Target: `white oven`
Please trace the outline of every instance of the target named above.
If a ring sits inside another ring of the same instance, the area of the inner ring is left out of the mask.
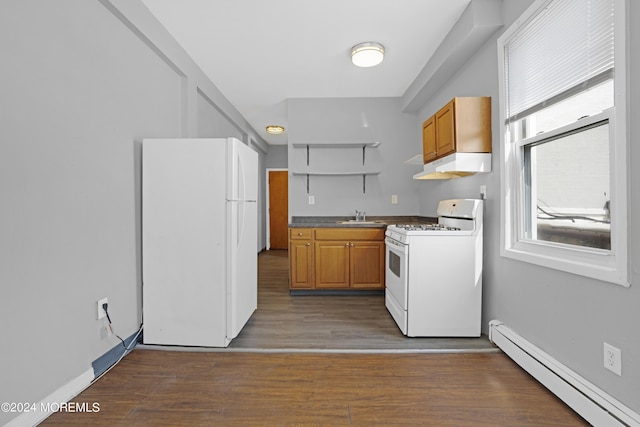
[[[385,305],[403,334],[411,336],[479,336],[481,324],[483,207],[481,200],[469,199],[442,200],[438,206],[438,223],[432,224],[388,225],[386,232],[386,279]]]
[[[406,335],[407,321],[406,313],[407,299],[407,293],[408,253],[409,249],[408,245],[400,242],[389,236],[385,238],[386,265],[385,284],[386,285],[385,296],[386,306],[398,325],[402,332]]]

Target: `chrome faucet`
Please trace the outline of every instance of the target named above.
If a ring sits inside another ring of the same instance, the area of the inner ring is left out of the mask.
[[[357,210],[355,210],[355,217],[356,221],[365,221],[366,219],[366,212],[363,211],[361,212]]]

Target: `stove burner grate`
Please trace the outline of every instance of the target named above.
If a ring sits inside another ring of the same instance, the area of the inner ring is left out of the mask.
[[[395,227],[409,231],[460,231],[462,228],[442,225],[440,224],[396,224]]]

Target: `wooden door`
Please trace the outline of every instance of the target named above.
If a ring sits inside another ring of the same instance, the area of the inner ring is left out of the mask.
[[[456,148],[455,141],[455,107],[454,100],[453,100],[436,113],[435,118],[436,124],[435,124],[437,147],[437,157],[441,157],[449,154],[455,152]]]
[[[287,249],[288,243],[288,171],[269,171],[269,228],[270,249]]]
[[[384,268],[385,258],[385,247],[384,242],[352,242],[350,248],[350,265],[351,287],[356,288],[379,289],[384,288],[385,266]]]

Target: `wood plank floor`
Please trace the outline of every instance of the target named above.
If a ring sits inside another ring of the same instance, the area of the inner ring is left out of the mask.
[[[78,404],[100,404],[98,413],[55,413],[44,422],[43,426],[321,426],[537,426],[584,426],[588,424],[501,353],[433,354],[329,354],[210,352],[172,352],[136,349],[111,371],[75,399]]]
[[[240,334],[231,344],[231,349],[328,349],[351,350],[434,350],[449,351],[464,350],[491,351],[494,347],[485,336],[478,338],[408,338],[402,334],[386,309],[383,295],[329,296],[325,295],[319,296],[290,296],[288,284],[288,255],[287,250],[263,251],[259,257],[259,283],[258,308]]]
[[[432,426],[587,426],[586,422],[485,339],[406,338],[400,333],[384,307],[384,298],[380,296],[290,296],[287,290],[287,251],[268,251],[259,256],[259,308],[231,348],[218,350],[173,348],[169,352],[158,346],[139,346],[111,371],[73,400],[81,404],[99,403],[100,411],[96,413],[55,413],[42,424],[47,426],[90,425],[103,426]]]

